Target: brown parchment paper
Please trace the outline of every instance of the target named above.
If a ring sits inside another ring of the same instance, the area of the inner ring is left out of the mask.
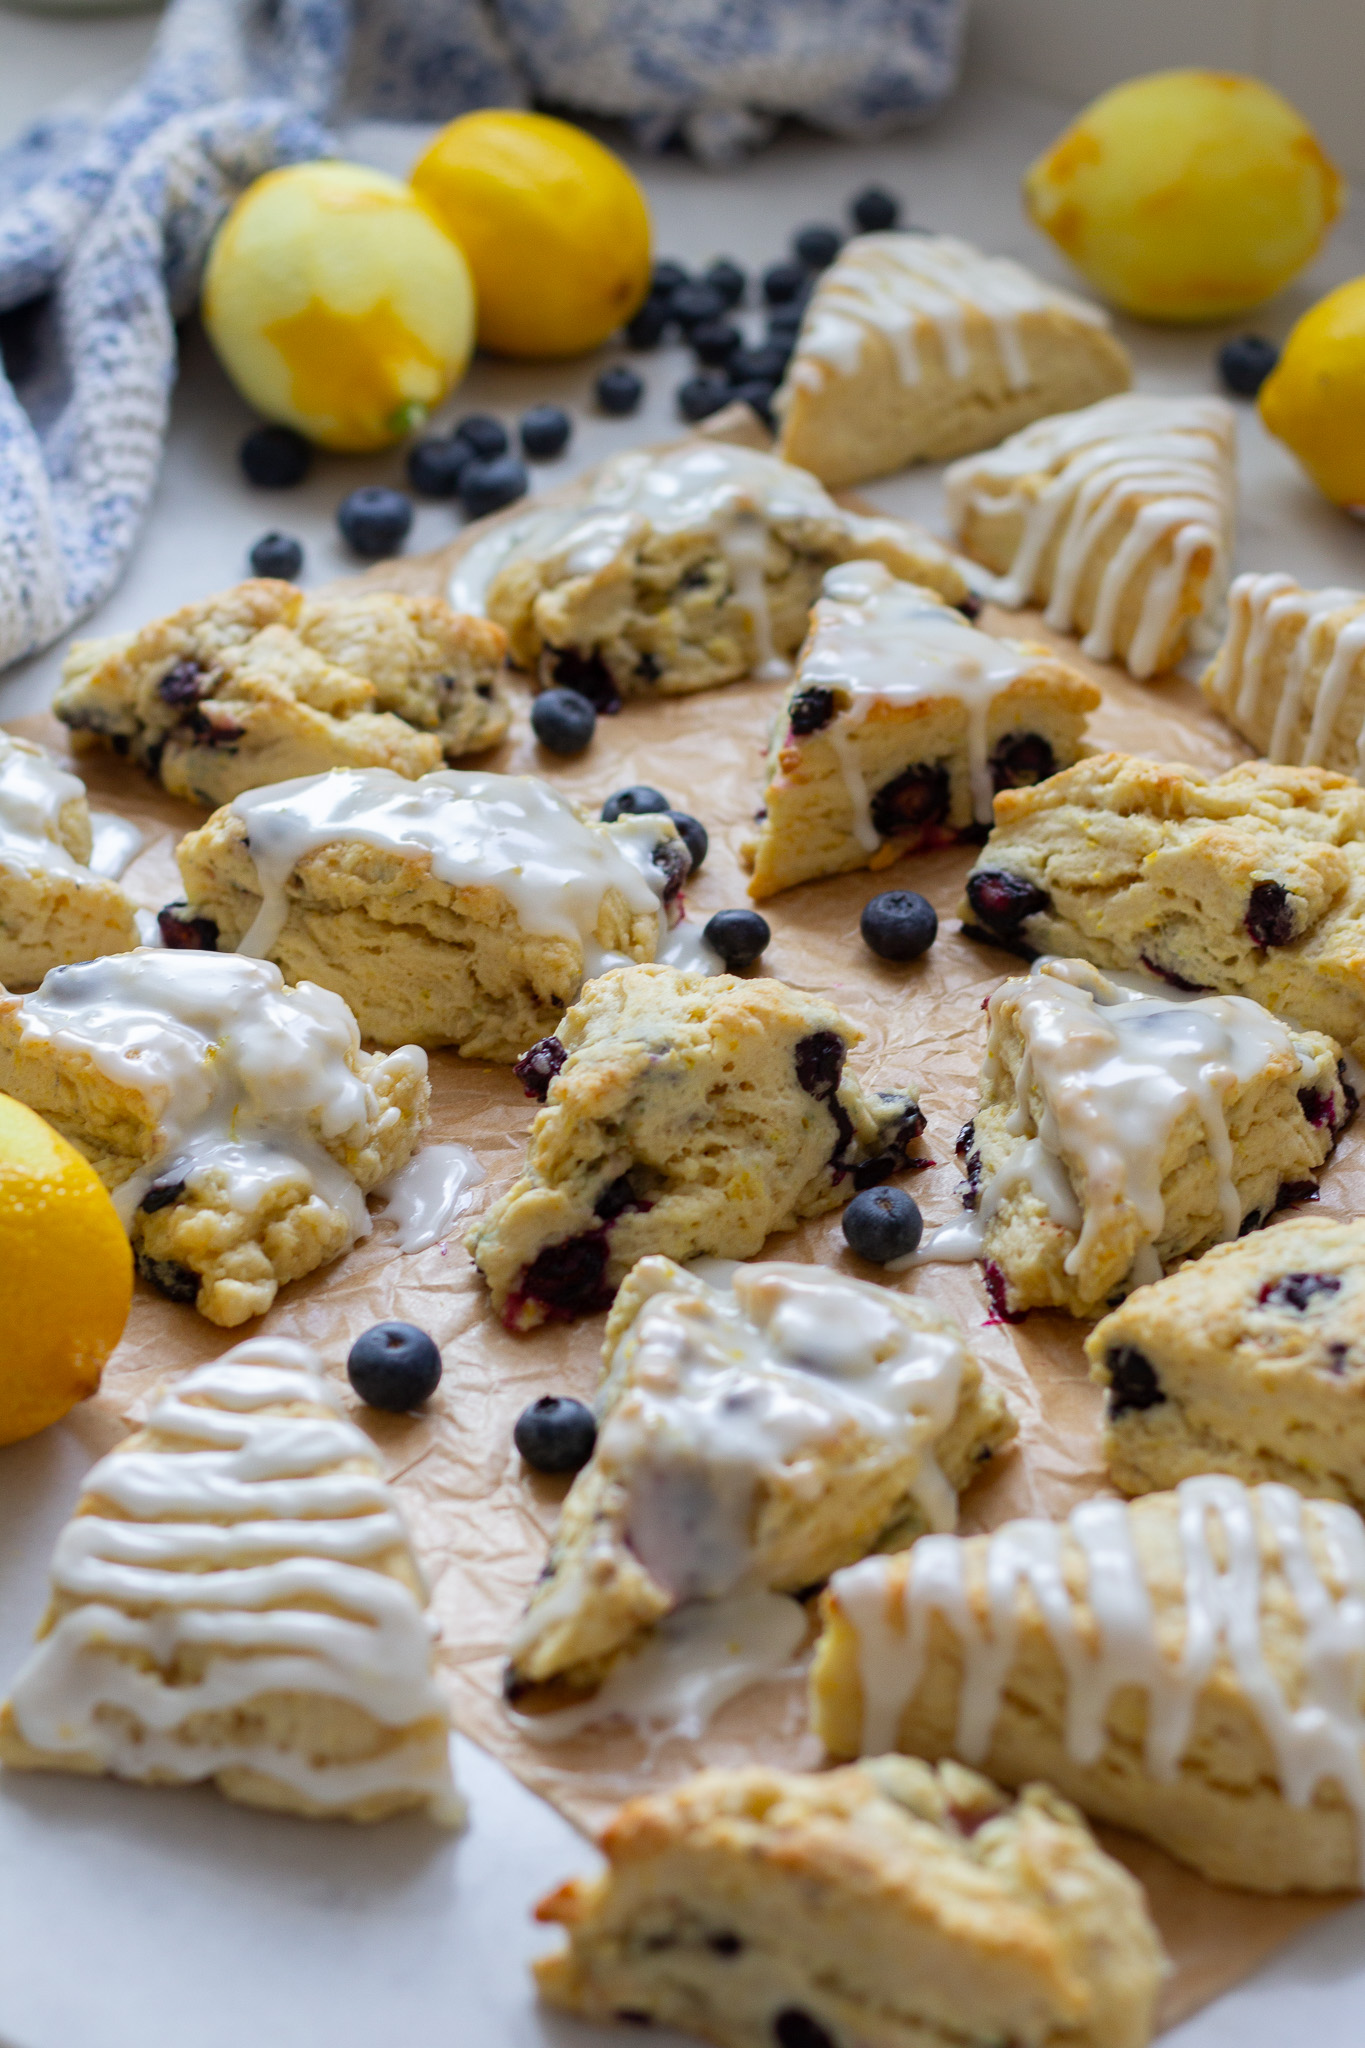
[[[493,1320],[460,1234],[419,1254],[397,1256],[385,1223],[336,1264],[284,1290],[264,1323],[225,1333],[139,1284],[128,1328],[80,1425],[101,1446],[126,1431],[158,1380],[215,1356],[262,1326],[315,1344],[340,1379],[351,1412],[379,1447],[400,1492],[431,1586],[441,1665],[459,1726],[583,1829],[594,1829],[617,1801],[706,1764],[758,1761],[815,1768],[820,1750],[807,1729],[799,1674],[755,1688],[725,1708],[699,1743],[668,1740],[648,1748],[625,1730],[594,1730],[552,1747],[530,1742],[504,1713],[498,1689],[502,1649],[540,1566],[565,1485],[527,1473],[512,1447],[513,1420],[528,1401],[549,1390],[590,1398],[598,1380],[601,1317],[513,1338]],[[982,998],[1019,963],[960,937],[954,912],[974,850],[964,847],[913,857],[891,870],[809,883],[762,905],[774,932],[764,970],[836,1001],[867,1034],[853,1062],[869,1081],[915,1079],[929,1121],[925,1149],[937,1163],[911,1183],[930,1225],[960,1214],[954,1136],[972,1111],[983,1038]],[[514,682],[519,707],[511,738],[482,764],[503,771],[533,771],[591,802],[632,781],[654,782],[708,825],[711,853],[687,900],[691,918],[748,901],[736,851],[757,804],[761,756],[779,684],[748,682],[686,699],[631,705],[599,723],[593,746],[568,763],[542,753],[528,733],[525,687]],[[1087,1326],[1037,1312],[1014,1328],[991,1322],[977,1267],[929,1266],[892,1282],[945,1307],[1006,1391],[1022,1422],[1019,1446],[964,1499],[962,1528],[977,1531],[1023,1513],[1060,1517],[1079,1499],[1103,1490],[1097,1391],[1088,1384],[1080,1345]],[[1273,1948],[1330,1906],[1320,1901],[1261,1899],[1210,1885],[1143,1842],[1115,1834],[1109,1844],[1143,1880],[1175,1965],[1163,2004],[1163,2024],[1173,2024],[1250,1972]],[[1248,751],[1183,680],[1141,686],[1115,669],[1084,663],[1105,693],[1090,730],[1094,743],[1221,770]],[[476,1208],[514,1178],[533,1109],[508,1069],[433,1054],[432,1141],[458,1140],[474,1148],[488,1172]],[[357,1333],[381,1317],[402,1317],[428,1329],[443,1349],[445,1377],[425,1414],[390,1418],[355,1403],[344,1377],[344,1356]],[[124,881],[135,898],[153,908],[180,894],[173,845],[203,814],[170,798],[115,758],[84,754],[76,763],[95,804],[135,819],[148,837]],[[900,968],[877,961],[859,941],[857,920],[867,897],[892,884],[913,885],[937,905],[941,937],[923,960]],[[844,1247],[836,1214],[769,1242],[766,1255],[862,1273]],[[1365,1213],[1365,1139],[1348,1134],[1324,1180],[1321,1208],[1342,1215]],[[371,570],[366,582],[440,594],[469,533],[444,551]],[[1075,648],[1029,615],[987,610],[987,628],[1049,639],[1077,660]],[[48,718],[16,723],[66,757],[66,733]]]

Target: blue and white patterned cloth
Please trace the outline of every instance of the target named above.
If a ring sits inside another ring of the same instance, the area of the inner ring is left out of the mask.
[[[172,0],[144,78],[99,120],[66,114],[41,121],[0,159],[0,312],[8,377],[0,379],[0,667],[47,644],[96,606],[118,580],[155,485],[175,370],[175,320],[192,307],[209,238],[238,193],[269,168],[328,153],[326,124],[369,118],[433,123],[478,106],[538,103],[627,120],[638,140],[655,147],[677,140],[713,162],[762,144],[786,115],[865,140],[930,114],[954,87],[967,0]]]

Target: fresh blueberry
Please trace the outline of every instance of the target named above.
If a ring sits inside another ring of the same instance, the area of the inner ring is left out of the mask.
[[[677,388],[676,399],[679,411],[687,421],[696,422],[718,411],[732,400],[734,394],[724,376],[706,374],[689,378]]]
[[[566,1397],[545,1395],[530,1405],[520,1415],[514,1427],[514,1443],[524,1462],[538,1472],[557,1475],[576,1473],[588,1462],[596,1443],[597,1427],[592,1411],[580,1401]]]
[[[667,297],[651,294],[625,326],[624,331],[628,345],[634,350],[651,350],[658,347],[664,337],[672,317]]]
[[[474,458],[466,464],[461,474],[460,496],[465,509],[471,518],[483,517],[522,497],[529,488],[529,477],[524,463],[517,456],[501,455],[490,459]]]
[[[1280,351],[1275,344],[1260,336],[1244,335],[1228,342],[1220,349],[1217,360],[1222,381],[1228,391],[1238,396],[1255,397],[1266,379],[1278,364]]]
[[[727,303],[719,292],[709,285],[701,283],[691,283],[678,288],[672,295],[669,303],[671,316],[688,332],[696,326],[719,319],[727,309]]]
[[[312,449],[304,436],[288,426],[266,425],[254,429],[244,438],[239,450],[239,460],[247,480],[254,485],[265,488],[286,488],[299,484],[306,476],[311,465]]]
[[[593,738],[597,714],[589,700],[576,691],[563,687],[556,687],[542,693],[535,699],[530,714],[530,722],[536,738],[547,750],[561,756],[571,756],[585,749]]]
[[[799,263],[782,262],[768,268],[763,275],[762,286],[764,300],[769,306],[787,305],[804,297],[808,284],[807,272]]]
[[[868,186],[853,199],[850,210],[852,218],[859,230],[865,232],[879,232],[894,228],[897,224],[900,212],[899,201],[882,187]]]
[[[651,295],[670,297],[681,287],[692,283],[690,273],[675,261],[664,259],[653,265],[650,288]]]
[[[396,1413],[415,1409],[435,1391],[443,1372],[439,1348],[426,1332],[408,1323],[394,1320],[377,1323],[356,1339],[347,1358],[347,1374],[355,1391],[367,1405]]]
[[[456,496],[463,469],[472,457],[468,444],[457,439],[430,437],[416,442],[408,452],[407,471],[412,488],[423,496],[440,499]]]
[[[934,908],[923,896],[914,892],[895,890],[876,895],[865,905],[860,922],[861,934],[869,949],[880,958],[900,962],[916,959],[926,952],[937,936],[938,922]]]
[[[728,365],[727,372],[731,382],[736,384],[761,381],[773,384],[779,382],[785,372],[791,351],[782,342],[768,342],[755,347],[745,347],[735,352]]]
[[[767,316],[766,331],[770,342],[784,348],[789,354],[802,323],[804,313],[802,308],[780,309]]]
[[[646,785],[633,785],[614,792],[603,803],[600,814],[603,823],[615,822],[620,817],[670,812],[669,800],[656,788]]]
[[[774,422],[772,403],[775,387],[771,382],[752,380],[731,387],[728,394],[730,401],[746,403],[770,428]]]
[[[921,1212],[909,1194],[895,1186],[880,1186],[856,1194],[843,1211],[842,1226],[846,1242],[857,1255],[879,1266],[914,1252],[920,1243],[923,1227]]]
[[[704,323],[693,329],[689,338],[691,346],[698,360],[706,366],[724,365],[740,348],[743,340],[740,330],[733,322],[722,319]]]
[[[252,576],[292,581],[297,578],[302,568],[304,553],[301,543],[293,537],[277,531],[272,531],[265,534],[252,545],[248,558]]]
[[[603,412],[611,416],[628,416],[637,410],[644,395],[645,386],[640,376],[626,365],[615,365],[603,371],[596,380],[595,391],[598,405]]]
[[[818,271],[826,268],[833,263],[841,248],[843,239],[838,229],[828,225],[816,224],[801,228],[793,239],[793,252],[798,261],[809,270]]]
[[[719,294],[728,309],[740,304],[744,296],[747,281],[745,272],[730,259],[723,258],[717,260],[710,265],[704,275],[704,282]]]
[[[676,810],[670,810],[668,814],[688,850],[691,860],[691,872],[695,873],[704,864],[709,846],[709,836],[704,826],[692,815]]]
[[[562,453],[571,436],[572,424],[568,415],[559,407],[549,404],[542,404],[528,410],[521,419],[519,430],[521,445],[527,457],[538,460],[552,459]]]
[[[766,920],[756,911],[749,909],[730,909],[715,913],[704,927],[703,938],[720,957],[728,971],[738,971],[753,965],[766,949],[771,939],[771,930]]]
[[[488,415],[472,415],[459,422],[454,431],[454,438],[464,442],[474,455],[484,460],[490,460],[506,453],[510,445],[507,431],[500,421]]]
[[[362,486],[349,494],[338,508],[337,521],[343,537],[354,552],[365,559],[376,560],[392,555],[399,551],[411,528],[413,517],[412,502],[405,494],[386,486]]]

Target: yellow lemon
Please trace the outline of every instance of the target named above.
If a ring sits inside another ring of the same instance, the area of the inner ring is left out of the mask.
[[[1327,498],[1365,518],[1365,276],[1337,288],[1308,311],[1292,329],[1277,366],[1260,390],[1258,404],[1265,426],[1291,449]]]
[[[570,356],[597,347],[637,310],[647,294],[650,276],[650,221],[643,193],[621,161],[585,132],[561,120],[535,113],[485,111],[457,118],[444,129],[412,171],[412,186],[430,205],[468,257],[477,289],[479,344],[499,354],[535,358]]]
[[[382,448],[411,431],[457,382],[472,352],[474,327],[473,287],[463,255],[407,184],[361,165],[324,161],[280,169],[257,180],[236,203],[213,239],[205,274],[201,312],[213,345],[237,388],[263,415],[294,427],[323,447],[354,452]]]
[[[0,1095],[0,1406],[0,1445],[24,1439],[58,1420],[97,1387],[104,1362],[122,1334],[131,1301],[133,1271],[130,1244],[109,1195],[91,1166],[37,1114],[9,1097]]]
[[[1255,78],[1191,69],[1157,73],[1124,83],[1096,99],[1024,175],[1025,208],[1100,292],[1123,310],[1157,321],[1198,323],[1225,320],[1264,302],[1312,258],[1341,207],[1344,185],[1308,126],[1283,96]]]

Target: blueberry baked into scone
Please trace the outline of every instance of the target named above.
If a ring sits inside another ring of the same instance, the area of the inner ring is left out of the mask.
[[[139,944],[134,905],[115,879],[91,870],[92,826],[84,785],[38,746],[0,730],[0,982],[11,988],[31,988],[53,967],[131,949]]]
[[[341,766],[384,767],[413,778],[495,744],[509,728],[511,710],[498,678],[506,640],[487,620],[459,616],[441,599],[376,592],[308,597],[286,582],[258,578],[188,606],[131,634],[74,643],[52,709],[87,744],[106,745],[138,762],[174,795],[215,807],[245,790]]]
[[[1141,679],[1173,668],[1194,642],[1211,636],[1211,620],[1226,591],[1235,511],[1235,427],[1231,406],[1213,397],[1172,398],[1130,393],[1035,423],[986,454],[965,458],[947,470],[944,481],[951,529],[957,545],[996,576],[989,593],[1006,606],[1039,605],[1049,626],[1079,636],[1083,654],[1117,662]]]
[[[1209,701],[1253,747],[1270,761],[1318,766],[1359,778],[1365,761],[1365,592],[1336,587],[1309,590],[1284,573],[1238,576],[1229,591],[1227,631],[1200,683]]]
[[[853,562],[829,571],[770,742],[758,832],[743,851],[754,872],[749,892],[757,900],[814,877],[884,866],[921,845],[937,845],[990,826],[995,791],[1039,781],[1078,759],[1087,715],[1101,700],[1094,684],[1045,645],[995,638],[977,629],[928,589],[896,579],[878,562]]]
[[[770,1235],[830,1209],[904,1168],[925,1120],[910,1089],[868,1092],[844,1063],[863,1035],[833,1004],[770,979],[704,975],[653,964],[628,967],[591,981],[551,1036],[525,1051],[514,1071],[545,1105],[532,1121],[523,1173],[480,1219],[466,1241],[504,1323],[515,1331],[605,1308],[635,1261],[654,1252],[685,1262],[700,1255],[751,1258]]]
[[[267,1311],[280,1287],[340,1255],[371,1228],[364,1195],[408,1162],[423,1131],[430,1092],[425,1052],[411,1045],[383,1055],[363,1052],[354,1018],[336,994],[307,984],[289,990],[273,964],[234,956],[143,949],[53,971],[32,995],[0,997],[0,1089],[40,1113],[95,1166],[129,1232],[140,1275],[173,1300],[193,1303],[208,1320],[228,1328]]]
[[[642,1259],[626,1278],[607,1321],[595,1450],[566,1497],[549,1556],[511,1645],[506,1695],[525,1711],[559,1706],[595,1693],[617,1657],[639,1647],[643,1633],[687,1602],[722,1600],[743,1586],[795,1594],[820,1583],[839,1565],[956,1523],[958,1494],[1016,1431],[1013,1417],[952,1324],[929,1304],[813,1266],[776,1263],[738,1265],[726,1285],[716,1285],[657,1255]]]
[[[1043,1306],[1087,1317],[1181,1261],[1266,1220],[1277,1206],[1316,1192],[1314,1179],[1356,1106],[1339,1067],[1340,1047],[1324,1034],[1291,1029],[1246,997],[1178,998],[1155,985],[1145,994],[1115,985],[1085,961],[1045,958],[1025,977],[1004,982],[987,1000],[989,1030],[977,1111],[962,1135],[974,1235],[996,1312],[1012,1316]]]
[[[1365,1221],[1299,1214],[1240,1242],[1224,1244],[1156,1284],[1138,1290],[1099,1324],[1086,1343],[1093,1377],[1107,1388],[1104,1448],[1109,1477],[1128,1495],[1166,1489],[1197,1473],[1228,1472],[1248,1481],[1281,1481],[1308,1495],[1342,1499],[1365,1512],[1365,1428],[1361,1413],[1365,1366]]]
[[[687,847],[667,814],[628,816],[600,824],[541,779],[441,769],[412,782],[385,769],[340,770],[243,794],[180,842],[177,855],[187,899],[162,913],[169,944],[206,946],[274,960],[290,982],[307,980],[337,992],[352,1009],[363,1035],[381,1044],[453,1045],[466,1056],[511,1062],[532,1042],[549,1034],[586,979],[612,965],[652,960],[682,945],[702,960],[694,926],[681,927],[681,888],[691,865]]]
[[[1132,367],[1103,310],[1041,280],[1015,261],[987,255],[953,236],[889,231],[854,237],[816,281],[785,379],[775,402],[781,421],[779,452],[834,487],[858,483],[922,460],[944,460],[990,446],[1038,418],[1086,405],[1129,387]]]
[[[0,1761],[10,1768],[104,1774],[144,1784],[212,1782],[230,1799],[310,1817],[373,1821],[413,1808],[456,1826],[464,1813],[451,1776],[448,1712],[434,1681],[425,1588],[398,1506],[371,1441],[347,1418],[315,1352],[297,1343],[266,1337],[244,1343],[157,1392],[144,1426],[92,1469],[54,1554],[50,1600],[35,1647],[0,1711]]]
[[[812,1724],[835,1759],[899,1749],[930,1759],[951,1755],[1010,1786],[1042,1778],[1094,1818],[1143,1834],[1211,1880],[1265,1893],[1341,1891],[1365,1883],[1365,1681],[1359,1656],[1365,1584],[1365,1529],[1354,1509],[1275,1484],[1253,1487],[1214,1473],[1132,1502],[1085,1500],[1063,1524],[1022,1519],[982,1536],[927,1535],[903,1556],[866,1559],[832,1579],[812,1679]]]
[[[606,1869],[563,1885],[539,1904],[537,1918],[565,1928],[566,1946],[532,1965],[544,2000],[588,2020],[660,2024],[729,2048],[1113,2048],[1146,2048],[1166,1961],[1138,1881],[1102,1851],[1076,1809],[1039,1784],[1011,1800],[974,1771],[889,1756],[826,1773],[805,1775],[760,1767],[707,1771],[620,1808],[600,1838]]]

